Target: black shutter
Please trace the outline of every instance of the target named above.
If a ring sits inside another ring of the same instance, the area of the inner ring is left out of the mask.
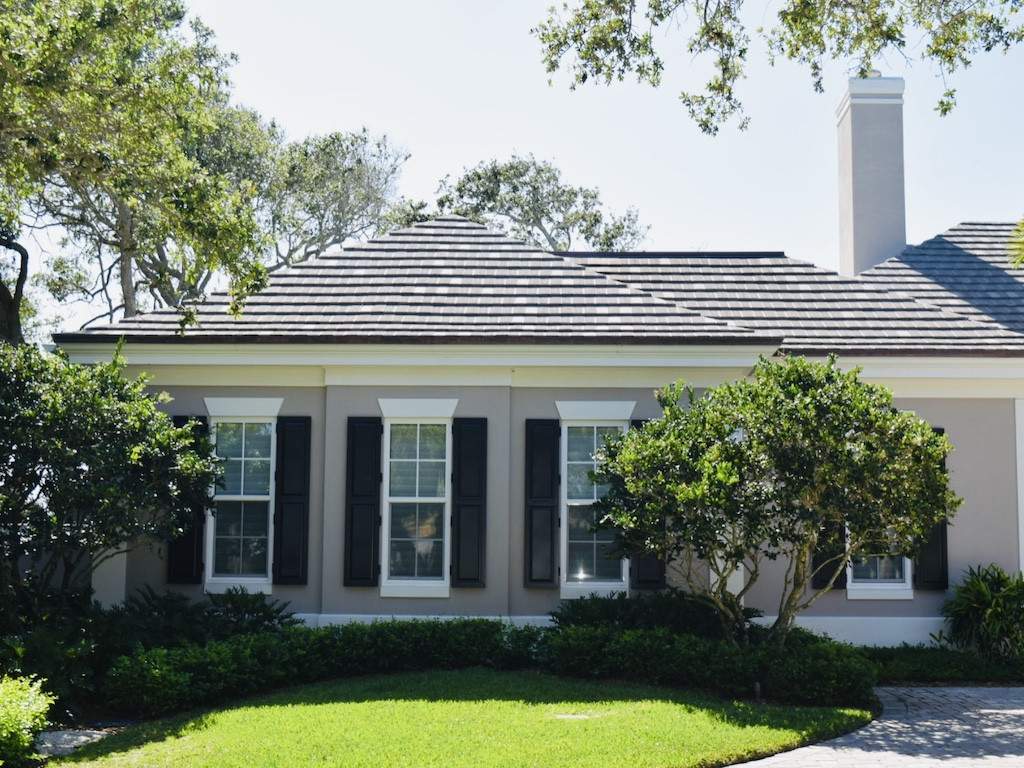
[[[666,569],[665,562],[655,555],[645,554],[630,558],[630,588],[639,590],[663,588],[666,584]],[[636,420],[631,420],[631,428],[636,429],[641,428],[646,420]]]
[[[559,451],[560,425],[558,420],[527,419],[526,424],[525,447],[525,535],[525,586],[530,587],[542,587],[553,588],[557,586],[556,556],[558,543],[559,505]]]
[[[487,522],[487,419],[455,419],[452,423],[452,587],[484,587]]]
[[[915,587],[924,590],[944,591],[949,587],[947,536],[948,523],[945,519],[934,525],[922,543],[915,558],[913,575]],[[944,434],[945,430],[941,428],[933,428],[936,433]],[[945,461],[942,467],[945,471]]]
[[[812,569],[816,570],[823,564],[831,559],[840,556],[845,546],[845,531],[839,523],[826,528],[822,535],[822,545],[817,548],[812,557]],[[832,562],[820,571],[815,572],[812,578],[812,588],[821,589],[827,586],[830,578],[835,571],[836,562]],[[847,584],[846,568],[836,578],[832,586],[833,589],[845,589]],[[830,532],[835,538],[828,542]]]
[[[381,461],[382,420],[378,417],[349,417],[347,427],[347,454],[344,564],[343,582],[344,586],[377,586],[379,574],[379,552]]]
[[[279,417],[277,421],[273,564],[273,583],[283,585],[303,585],[307,583],[309,528],[309,514],[311,418],[307,416]]]
[[[202,582],[204,562],[204,544],[205,510],[197,513],[190,527],[181,535],[167,542],[167,584],[198,584]],[[203,416],[188,417],[187,415],[172,416],[173,425],[179,428],[185,426],[191,418],[198,423],[194,431],[197,436],[205,436],[208,432],[207,418]]]

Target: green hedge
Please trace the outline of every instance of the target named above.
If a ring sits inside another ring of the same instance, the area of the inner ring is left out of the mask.
[[[142,715],[159,715],[297,683],[371,673],[484,666],[503,668],[538,668],[562,675],[619,678],[706,689],[729,696],[753,698],[757,682],[766,700],[802,704],[864,706],[873,703],[874,665],[850,648],[827,640],[783,650],[762,646],[740,649],[695,636],[675,634],[663,629],[622,631],[596,627],[567,627],[559,629],[517,628],[496,621],[467,619],[447,621],[394,621],[318,628],[291,628],[276,632],[240,636],[199,646],[143,650],[116,660],[107,678],[107,700],[115,710]]]
[[[34,738],[46,726],[48,713],[54,699],[43,692],[40,681],[25,677],[6,677],[0,677],[0,765],[13,766],[27,763],[34,754]]]
[[[882,684],[925,683],[980,683],[1019,684],[1024,683],[1024,659],[1010,660],[984,657],[978,653],[939,647],[913,646],[906,645],[898,647],[863,648],[859,651],[877,666],[879,679]]]

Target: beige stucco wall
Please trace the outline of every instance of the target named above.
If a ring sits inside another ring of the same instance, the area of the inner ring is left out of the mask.
[[[297,612],[334,615],[488,615],[539,616],[547,613],[559,602],[558,590],[524,587],[524,422],[531,418],[558,418],[556,400],[635,400],[634,418],[656,417],[659,411],[650,387],[600,387],[416,386],[414,377],[408,386],[170,386],[160,386],[175,398],[167,410],[183,414],[205,414],[204,397],[284,397],[281,415],[312,416],[312,461],[308,584],[303,587],[274,586],[274,596],[288,601]],[[486,587],[452,589],[450,598],[380,598],[378,588],[342,587],[346,445],[346,421],[349,416],[380,416],[378,398],[458,398],[455,416],[488,418],[488,483]],[[956,450],[948,460],[953,486],[966,501],[949,532],[949,569],[953,582],[969,564],[995,562],[1012,571],[1019,565],[1014,401],[1006,398],[900,398],[897,405],[915,411],[935,425],[944,427]],[[919,592],[912,601],[848,600],[844,591],[825,595],[807,614],[811,616],[937,616],[943,595]],[[165,583],[162,545],[132,551],[127,562],[127,593],[147,583],[159,589]],[[767,564],[759,584],[749,593],[746,604],[774,614],[782,564]],[[198,596],[199,585],[180,589]]]

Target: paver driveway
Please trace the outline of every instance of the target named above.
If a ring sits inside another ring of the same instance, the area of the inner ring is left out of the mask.
[[[1024,768],[1024,688],[903,688],[891,687],[876,689],[884,709],[881,717],[864,728],[837,739],[744,764],[744,768],[902,768]]]

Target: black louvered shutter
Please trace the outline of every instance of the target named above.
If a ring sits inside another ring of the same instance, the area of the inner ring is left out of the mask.
[[[343,582],[345,586],[377,586],[379,574],[379,554],[381,459],[382,420],[378,417],[349,417],[347,427],[347,454],[344,562]]]
[[[453,499],[452,522],[453,547],[452,552],[452,587],[485,587],[486,496],[487,488],[487,420],[483,418],[456,418],[453,422]]]
[[[202,582],[204,562],[204,542],[205,512],[199,512],[188,529],[180,536],[167,542],[167,583],[172,584],[198,584]],[[173,425],[179,428],[185,426],[191,418],[197,423],[195,430],[197,435],[205,436],[208,432],[208,425],[206,416],[190,416],[179,415],[172,417]]]
[[[309,528],[309,515],[311,418],[307,416],[284,416],[277,419],[273,568],[273,583],[283,585],[303,585],[307,583]]]
[[[820,571],[816,571],[822,564],[840,555],[845,547],[845,531],[841,529],[841,524],[835,524],[825,530],[822,537],[823,545],[817,548],[812,557],[812,567],[816,572],[812,577],[812,587],[817,590],[826,587],[837,565],[835,561]],[[845,589],[847,584],[846,568],[836,578],[832,586],[833,589]],[[832,541],[828,541],[830,532],[836,536]]]
[[[655,555],[646,554],[630,558],[630,585],[632,589],[642,590],[647,589],[660,589],[666,585],[666,571],[665,562]],[[646,420],[631,420],[631,428],[636,429],[641,428]]]
[[[559,506],[559,449],[560,427],[558,420],[527,419],[526,424],[525,455],[525,534],[525,586],[530,587],[543,587],[552,588],[557,586],[556,557],[558,542]]]
[[[948,572],[947,521],[943,520],[933,526],[918,551],[914,564],[914,570],[913,574],[915,587],[924,590],[945,591],[949,585]],[[945,434],[944,428],[934,428],[935,433]],[[942,467],[945,471],[945,460]]]

